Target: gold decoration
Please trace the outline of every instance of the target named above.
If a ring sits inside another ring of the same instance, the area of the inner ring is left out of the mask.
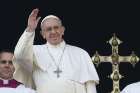
[[[118,46],[123,42],[121,41],[117,38],[115,34],[113,34],[113,37],[107,42],[111,45],[112,48],[112,52],[111,56],[100,56],[98,52],[96,52],[94,56],[92,58],[93,63],[94,63],[98,66],[100,63],[105,62],[110,62],[112,65],[112,74],[108,77],[112,79],[113,83],[113,91],[112,89],[111,93],[120,93],[120,89],[119,85],[120,79],[124,76],[120,75],[119,70],[119,64],[122,62],[128,62],[132,64],[134,67],[135,65],[135,64],[139,62],[139,59],[133,51],[132,54],[129,56],[120,56],[118,53]]]

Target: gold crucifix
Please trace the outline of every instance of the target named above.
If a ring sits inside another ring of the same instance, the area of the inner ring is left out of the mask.
[[[134,67],[136,63],[139,62],[139,58],[137,57],[133,51],[132,50],[132,54],[129,56],[120,56],[118,53],[118,46],[123,42],[121,41],[117,38],[115,34],[113,34],[113,37],[107,42],[111,45],[112,49],[112,54],[109,56],[100,56],[96,50],[96,52],[94,56],[92,58],[93,63],[97,65],[97,66],[102,62],[110,62],[112,65],[112,74],[108,77],[112,79],[113,83],[113,89],[111,93],[120,93],[120,88],[119,84],[120,80],[123,76],[119,73],[119,64],[122,62],[128,62],[132,64]]]

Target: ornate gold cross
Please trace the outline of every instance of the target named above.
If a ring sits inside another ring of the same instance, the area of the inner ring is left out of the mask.
[[[102,62],[110,62],[112,65],[112,74],[108,77],[112,79],[113,83],[113,89],[111,93],[120,93],[120,89],[119,84],[120,80],[123,76],[119,73],[119,64],[122,62],[128,62],[132,64],[134,67],[136,63],[139,62],[139,58],[137,57],[133,51],[132,50],[132,54],[129,56],[120,56],[118,53],[118,46],[123,42],[121,41],[117,38],[115,34],[113,34],[113,37],[107,42],[111,45],[112,49],[112,54],[109,56],[100,56],[96,50],[96,52],[94,56],[92,58],[93,63],[97,65],[97,66]]]

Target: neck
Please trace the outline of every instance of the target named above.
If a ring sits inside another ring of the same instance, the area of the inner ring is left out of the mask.
[[[66,42],[64,41],[62,41],[56,44],[53,44],[49,42],[47,42],[47,45],[54,47],[58,47],[62,45],[64,45],[62,44]]]
[[[0,77],[1,80],[10,80],[14,78],[6,78]]]
[[[62,39],[60,40],[62,41],[55,43],[47,42],[51,45],[54,46],[58,46],[63,42],[65,41]]]

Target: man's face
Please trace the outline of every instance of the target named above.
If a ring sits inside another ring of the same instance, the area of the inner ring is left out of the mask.
[[[58,44],[62,41],[62,37],[64,33],[64,28],[57,19],[51,18],[49,19],[47,19],[47,20],[43,22],[42,29],[42,35],[47,41],[48,42],[53,45],[57,45]]]
[[[12,79],[14,71],[15,70],[13,65],[12,62],[13,54],[9,52],[2,52],[0,55],[0,78],[5,79]]]

